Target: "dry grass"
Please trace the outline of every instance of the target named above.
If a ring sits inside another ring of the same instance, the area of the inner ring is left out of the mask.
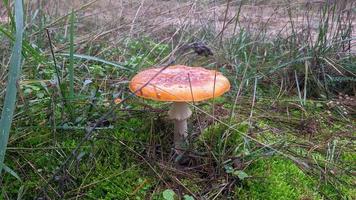
[[[149,36],[164,39],[168,39],[165,37],[173,37],[177,30],[191,28],[195,30],[204,29],[218,33],[223,32],[224,37],[228,37],[239,32],[242,29],[253,32],[265,32],[269,37],[284,36],[290,35],[292,30],[292,21],[297,34],[307,30],[309,31],[315,41],[318,26],[320,21],[319,17],[320,5],[324,1],[294,1],[290,3],[283,1],[255,1],[243,4],[239,1],[229,1],[222,3],[215,1],[173,1],[151,0],[132,1],[124,0],[117,1],[105,0],[96,0],[91,6],[79,12],[79,16],[81,35],[96,35],[95,39],[99,39],[104,36],[111,35],[111,41],[130,36]],[[54,18],[62,16],[70,12],[72,8],[80,8],[89,2],[76,0],[64,5],[61,1],[52,1],[43,1],[41,6],[46,14]],[[338,8],[340,13],[344,13],[348,10],[352,9],[352,1],[340,1]],[[356,20],[353,19],[353,33],[352,37],[356,37]],[[52,29],[62,28],[62,25],[58,26],[51,26]],[[32,8],[38,8],[37,3],[32,3]],[[355,52],[355,44],[352,44],[353,50]]]

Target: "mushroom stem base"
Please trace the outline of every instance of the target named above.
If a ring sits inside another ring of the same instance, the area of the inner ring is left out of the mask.
[[[187,120],[175,120],[174,123],[174,144],[177,154],[182,154],[183,152],[184,144],[188,135],[187,130]]]

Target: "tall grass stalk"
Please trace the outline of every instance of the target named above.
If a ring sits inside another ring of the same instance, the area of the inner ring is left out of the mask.
[[[70,16],[70,44],[69,61],[68,71],[69,75],[69,98],[72,99],[73,99],[74,95],[74,21],[75,17],[74,14],[74,10],[72,10],[72,12]]]
[[[298,91],[298,95],[300,102],[301,106],[303,106],[303,102],[301,93],[300,86],[298,78],[297,73],[298,72],[294,71],[295,78],[297,90]]]
[[[15,0],[15,24],[16,22],[15,42],[12,51],[10,60],[9,73],[4,105],[1,116],[0,123],[0,173],[1,173],[3,166],[8,139],[16,103],[17,89],[17,85],[19,76],[21,71],[22,55],[22,46],[24,21],[23,4],[22,0]]]
[[[31,46],[31,45],[28,41],[24,40],[23,43],[23,54],[25,58],[30,58],[34,60],[39,63],[44,64],[47,62],[43,55],[41,55],[41,52],[35,48]],[[0,33],[4,34],[8,39],[15,42],[16,39],[12,32],[8,30],[0,24]]]
[[[305,61],[305,70],[304,85],[304,91],[303,102],[304,106],[306,104],[307,92],[307,84],[308,80],[309,66],[310,62],[309,61]]]
[[[10,5],[9,0],[3,0],[3,3],[6,9],[7,14],[8,12],[8,17],[11,19],[9,20],[13,23],[11,23],[13,31],[15,31],[15,23],[14,14],[13,16],[12,12],[10,8]]]

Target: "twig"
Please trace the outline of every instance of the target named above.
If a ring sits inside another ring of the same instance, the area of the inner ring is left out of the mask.
[[[59,86],[61,85],[61,79],[60,81],[59,71],[57,65],[55,56],[53,48],[53,45],[49,30],[48,28],[45,29],[46,31],[49,42],[50,49],[54,65],[54,70],[55,68],[58,84]],[[59,87],[60,90],[62,94],[62,97],[64,97],[64,96],[60,88],[61,87]]]
[[[223,25],[221,33],[220,44],[222,44],[223,40],[223,38],[225,27],[227,24],[226,25],[227,19],[227,18],[229,10],[231,0],[228,0],[225,13]]]
[[[48,28],[45,29],[46,31],[49,42],[50,49],[54,65],[54,70],[55,68],[57,78],[58,88],[60,94],[62,98],[62,104],[65,106],[63,107],[67,107],[67,103],[66,100],[65,95],[61,87],[61,81],[59,73],[60,73],[58,68],[53,48],[53,45],[49,30]],[[64,110],[62,107],[61,111],[61,115],[63,118],[64,114]],[[53,118],[52,120],[54,120]],[[54,117],[54,114],[53,115]]]

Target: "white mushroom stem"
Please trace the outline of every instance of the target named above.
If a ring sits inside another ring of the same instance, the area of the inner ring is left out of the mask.
[[[189,107],[187,103],[183,102],[174,102],[171,108],[168,113],[169,118],[173,120],[174,120],[174,143],[176,151],[178,154],[182,154],[181,148],[182,149],[188,135],[187,128],[187,119],[191,116],[192,112]]]

